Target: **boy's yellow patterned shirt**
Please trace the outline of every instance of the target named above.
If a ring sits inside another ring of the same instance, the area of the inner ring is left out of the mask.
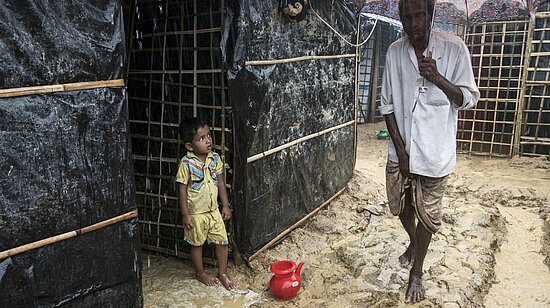
[[[189,212],[190,215],[209,212],[214,210],[218,210],[218,205],[217,201],[218,195],[218,176],[223,176],[223,164],[219,155],[213,152],[208,153],[204,164],[193,152],[187,152],[188,154],[181,159],[176,177],[177,182],[187,185],[187,197]]]

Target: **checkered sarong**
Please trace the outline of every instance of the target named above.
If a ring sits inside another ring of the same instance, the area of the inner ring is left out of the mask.
[[[406,205],[405,199],[407,193],[411,194],[412,205],[415,210],[416,216],[423,225],[432,233],[436,233],[441,226],[442,212],[442,199],[445,192],[448,176],[436,178],[417,175],[413,175],[409,178],[402,175],[399,171],[399,164],[388,160],[386,168],[386,188],[389,208],[392,214],[397,216],[402,213]]]

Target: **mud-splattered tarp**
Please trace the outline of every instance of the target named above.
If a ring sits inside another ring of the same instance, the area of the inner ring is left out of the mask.
[[[134,210],[134,185],[128,139],[126,93],[124,86],[5,98],[0,100],[0,251],[85,227]],[[0,89],[32,86],[120,79],[124,62],[124,41],[121,4],[114,0],[70,1],[22,0],[6,0],[0,7]],[[77,307],[141,307],[139,244],[136,219],[132,219],[74,238],[0,260],[0,307],[54,307],[66,304]]]
[[[318,207],[343,188],[352,175],[354,163],[354,125],[348,125],[292,146],[258,160],[247,163],[247,159],[253,156],[311,135],[354,120],[354,89],[355,57],[320,59],[261,65],[250,65],[245,61],[277,60],[308,56],[327,56],[355,54],[355,48],[347,44],[319,19],[318,15],[349,41],[355,42],[355,6],[345,1],[309,1],[313,6],[304,19],[298,22],[290,20],[281,12],[278,1],[248,0],[229,2],[225,30],[225,37],[222,46],[224,59],[228,68],[228,80],[229,94],[233,110],[237,164],[235,168],[234,195],[234,223],[236,243],[245,258]]]

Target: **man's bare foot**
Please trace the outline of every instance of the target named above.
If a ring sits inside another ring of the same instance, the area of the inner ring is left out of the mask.
[[[213,276],[209,275],[205,272],[201,272],[203,273],[196,273],[195,276],[197,280],[208,286],[213,286],[217,284],[219,282]]]
[[[406,293],[406,297],[405,300],[414,303],[422,301],[424,298],[425,293],[425,289],[422,283],[422,280],[420,276],[418,276],[411,274],[409,278],[409,282]]]
[[[224,287],[228,290],[232,290],[236,288],[236,285],[227,274],[218,274],[218,278]]]
[[[411,246],[413,245],[409,245],[409,246],[407,249],[398,259],[402,267],[410,269],[413,265],[414,261],[414,247]]]

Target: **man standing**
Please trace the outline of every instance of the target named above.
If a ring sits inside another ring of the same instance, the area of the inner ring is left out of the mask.
[[[380,111],[384,116],[391,138],[388,149],[388,160],[386,168],[386,184],[389,204],[392,214],[398,215],[410,239],[410,244],[399,260],[403,266],[411,267],[406,294],[407,301],[416,302],[424,299],[425,290],[422,283],[423,263],[432,235],[440,228],[442,215],[441,208],[448,175],[454,170],[456,163],[456,138],[458,115],[458,109],[474,108],[479,98],[479,91],[475,83],[468,50],[462,40],[456,36],[431,29],[435,0],[399,0],[399,14],[406,36],[393,43],[388,50],[382,86]]]

